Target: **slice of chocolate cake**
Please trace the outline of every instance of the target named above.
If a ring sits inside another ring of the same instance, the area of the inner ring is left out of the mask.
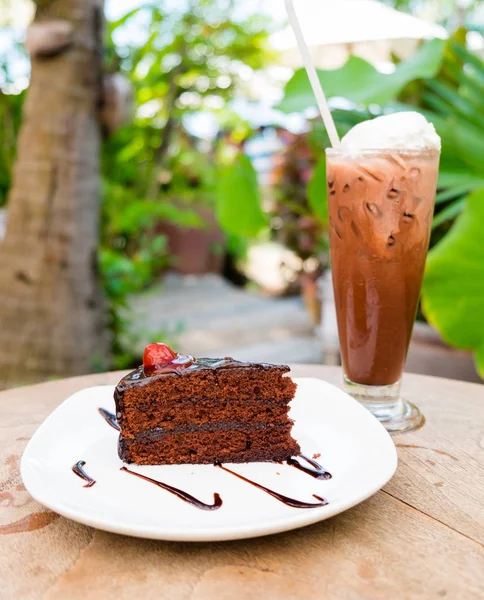
[[[116,415],[121,431],[119,439],[119,456],[125,462],[145,465],[195,463],[270,461],[284,460],[300,452],[299,446],[291,436],[292,421],[288,416],[288,404],[295,395],[296,385],[286,374],[290,370],[288,366],[242,362],[227,358],[220,359],[200,358],[178,355],[164,344],[150,344],[145,351],[143,365],[122,379],[115,389]]]

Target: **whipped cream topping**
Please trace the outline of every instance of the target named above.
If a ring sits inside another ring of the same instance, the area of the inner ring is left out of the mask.
[[[441,140],[434,127],[424,116],[414,111],[393,113],[362,122],[353,127],[341,140],[341,149],[350,152],[358,152],[358,150],[387,149],[402,149],[415,150],[432,149],[441,150]]]

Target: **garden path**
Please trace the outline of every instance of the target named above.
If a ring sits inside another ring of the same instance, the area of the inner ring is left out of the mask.
[[[198,356],[231,356],[243,360],[252,360],[264,362],[322,363],[322,348],[319,338],[315,336],[309,317],[299,297],[283,298],[266,297],[235,287],[217,275],[189,276],[170,275],[159,285],[132,299],[131,306],[133,313],[133,330],[142,332],[140,342],[141,346],[155,338],[175,339],[177,351]]]

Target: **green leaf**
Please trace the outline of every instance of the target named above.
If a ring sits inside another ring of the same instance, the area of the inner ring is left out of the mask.
[[[318,75],[327,97],[341,96],[360,104],[364,104],[368,96],[366,87],[374,86],[376,81],[380,81],[381,76],[374,67],[361,58],[351,56],[341,69],[324,71],[318,69]],[[286,85],[283,100],[276,108],[286,113],[301,112],[309,107],[317,105],[305,69],[298,69]]]
[[[434,217],[432,223],[432,229],[436,229],[440,225],[446,221],[453,219],[459,215],[462,211],[464,207],[466,202],[466,197],[460,198],[451,203],[438,213]]]
[[[453,116],[454,112],[451,107],[444,101],[433,93],[427,92],[424,91],[421,96],[423,101],[431,108],[442,116],[451,117]]]
[[[470,64],[474,68],[476,73],[484,78],[484,62],[477,54],[470,51],[466,48],[464,44],[456,43],[451,41],[451,47],[454,53],[466,63]]]
[[[484,377],[484,246],[482,242],[482,228],[484,221],[484,188],[473,193],[468,197],[463,211],[449,232],[429,254],[423,288],[423,309],[428,321],[438,329],[443,337],[450,345],[460,348],[474,350],[479,373]]]
[[[454,186],[467,186],[470,188],[484,188],[484,177],[467,171],[445,171],[441,170],[439,174],[439,186],[444,188]]]
[[[108,24],[111,32],[124,25],[134,16],[146,9],[152,8],[152,5],[149,3],[145,3],[140,6],[135,7],[137,8],[132,9],[123,15],[118,19],[109,23]]]
[[[456,198],[468,192],[473,186],[469,183],[464,183],[459,186],[450,187],[441,192],[437,194],[435,202],[436,205],[441,204],[445,202]]]
[[[442,147],[441,168],[447,171],[452,170],[459,170],[459,164],[465,165],[476,171],[475,175],[482,173],[482,166],[484,163],[484,138],[482,129],[465,121],[456,116],[444,120],[434,113],[430,118],[442,139]]]
[[[399,63],[393,73],[387,75],[391,80],[391,84],[397,91],[392,94],[396,96],[401,89],[410,82],[416,79],[432,79],[438,74],[441,68],[447,41],[439,39],[434,39],[421,45],[419,49],[406,60]]]
[[[481,77],[474,74],[472,76],[461,68],[459,68],[453,65],[447,65],[446,67],[455,80],[459,82],[460,91],[462,92],[463,97],[468,98],[477,109],[481,110],[484,105],[482,101],[482,97],[484,93],[484,75]]]
[[[331,70],[318,70],[318,75],[327,97],[342,97],[359,105],[379,104],[384,105],[394,99],[407,83],[416,79],[425,79],[435,77],[441,66],[445,45],[445,41],[436,39],[423,44],[416,53],[407,60],[398,64],[394,72],[390,74],[384,74],[376,70],[371,64],[360,58],[353,56],[339,69]],[[316,103],[305,69],[298,69],[286,85],[284,97],[278,108],[287,113],[303,111]]]
[[[449,86],[438,81],[428,81],[427,85],[432,91],[452,108],[452,112],[467,120],[478,127],[484,127],[484,120],[476,111],[476,109],[471,102],[462,96],[461,92],[457,92]]]
[[[308,183],[307,193],[309,206],[315,215],[321,220],[323,224],[327,224],[328,220],[327,184],[326,181],[326,158],[323,153],[316,166]]]
[[[229,233],[251,237],[255,236],[268,223],[261,207],[261,201],[256,173],[249,159],[244,154],[239,154],[234,163],[222,169],[219,178],[216,191],[216,216],[222,228]]]

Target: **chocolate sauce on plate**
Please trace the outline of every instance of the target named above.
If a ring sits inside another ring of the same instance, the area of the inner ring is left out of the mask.
[[[120,431],[121,430],[117,422],[116,415],[107,410],[103,408],[98,408],[99,413],[111,427],[118,431]]]
[[[216,466],[242,480],[264,491],[286,505],[297,508],[315,508],[327,505],[329,503],[325,499],[315,494],[312,496],[321,502],[315,503],[309,503],[297,500],[286,496],[268,488],[231,470],[219,463],[215,463]]]
[[[299,461],[294,458],[290,458],[286,461],[288,465],[292,466],[301,471],[317,479],[327,480],[332,478],[331,473],[327,472],[321,465],[314,460],[305,456],[301,454],[297,457],[302,459],[311,465],[311,467],[303,466]]]
[[[120,470],[131,474],[154,484],[171,493],[186,502],[202,510],[210,511],[219,509],[222,505],[223,502],[218,493],[214,493],[214,504],[206,504],[184,491],[174,487],[131,470],[124,466]]]
[[[88,488],[93,486],[97,482],[89,476],[84,470],[83,468],[86,463],[84,460],[80,460],[72,467],[72,471],[79,477],[87,482],[83,487]]]

